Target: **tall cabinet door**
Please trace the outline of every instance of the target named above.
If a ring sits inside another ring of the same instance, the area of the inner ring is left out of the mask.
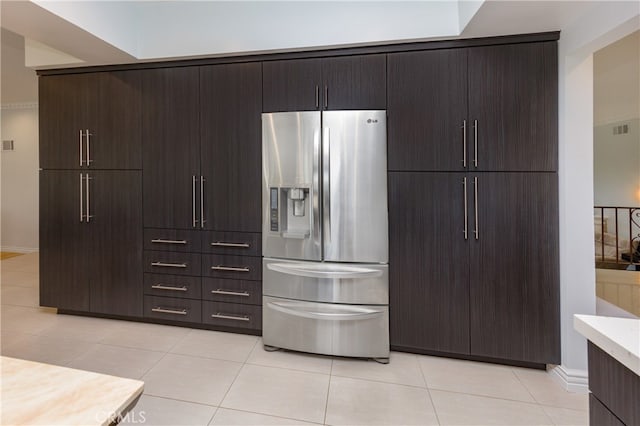
[[[200,169],[199,116],[199,71],[197,67],[184,67],[147,70],[142,73],[143,182],[144,226],[159,228],[199,228],[199,206],[195,204],[198,198]]]
[[[89,272],[86,260],[89,240],[87,235],[89,224],[81,221],[81,202],[84,208],[85,190],[80,171],[57,171],[42,170],[40,174],[39,196],[40,200],[40,266],[40,305],[78,311],[89,311]]]
[[[469,273],[468,262],[469,244],[464,235],[465,223],[465,190],[463,173],[441,173],[393,172],[389,174],[390,263],[390,343],[398,349],[469,354]]]
[[[299,59],[291,60],[267,61],[263,63],[263,112],[271,112],[318,110],[321,104],[321,90],[322,76],[321,59]]]
[[[477,199],[471,208],[474,215],[476,206],[478,221],[472,225],[478,233],[478,238],[471,241],[470,259],[471,267],[471,354],[485,357],[520,360],[536,363],[551,363],[556,364],[560,362],[558,233],[558,196],[557,173],[484,173],[472,175],[477,183]]]
[[[91,219],[87,227],[91,235],[87,257],[90,267],[90,312],[129,316],[142,316],[142,228],[142,176],[140,171],[88,171],[89,178],[90,210]]]
[[[473,170],[484,171],[557,171],[557,124],[554,118],[557,114],[557,52],[554,43],[536,43],[482,47],[469,49],[469,119],[478,125],[473,132],[473,158],[477,160],[477,168],[474,161]]]
[[[387,102],[386,95],[386,55],[382,54],[375,55],[362,55],[328,58],[322,59],[322,74],[323,78],[322,97],[322,109],[331,110],[381,110],[386,109]]]
[[[398,53],[388,55],[388,122],[389,170],[459,171],[464,170],[468,160],[469,144],[465,146],[466,136],[464,132],[467,115],[467,49],[449,49],[417,52]]]
[[[95,90],[91,90],[92,117],[90,121],[90,169],[140,169],[142,165],[141,92],[141,71],[118,71],[116,72],[104,72],[93,74]]]
[[[218,65],[201,67],[200,76],[201,115],[201,175],[205,178],[203,196],[205,228],[215,230],[261,232],[261,124],[260,117],[262,105],[261,74],[261,63],[246,63],[242,64]]]
[[[68,75],[42,76],[39,79],[39,115],[40,119],[39,128],[39,148],[40,168],[47,169],[71,169],[80,167],[80,146],[82,146],[84,156],[84,137],[81,142],[80,131],[88,128],[89,112],[89,102],[92,78],[91,74],[72,74]]]

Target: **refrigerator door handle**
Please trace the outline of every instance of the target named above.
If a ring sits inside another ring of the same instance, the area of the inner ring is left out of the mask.
[[[274,310],[290,315],[299,317],[315,319],[336,321],[345,320],[360,320],[374,318],[385,314],[384,310],[380,310],[353,306],[339,306],[327,304],[321,311],[312,305],[310,306],[303,302],[297,302],[293,301],[287,302],[278,302],[268,301],[267,306]]]
[[[339,266],[332,265],[332,266],[319,265],[307,266],[299,264],[287,263],[268,263],[267,268],[274,271],[289,275],[301,276],[313,278],[338,279],[369,278],[378,277],[384,273],[380,270],[361,267]]]
[[[323,213],[324,217],[323,219],[325,243],[331,243],[331,178],[330,174],[331,170],[330,165],[330,144],[331,140],[330,135],[330,127],[325,127],[322,135],[323,141],[323,191],[322,195],[323,199]]]

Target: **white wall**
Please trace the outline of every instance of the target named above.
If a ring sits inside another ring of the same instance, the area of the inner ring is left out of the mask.
[[[38,151],[38,113],[37,104],[11,104],[3,105],[0,114],[2,140],[14,140],[15,151],[0,151],[1,166],[1,242],[3,251],[12,251],[27,252],[37,250],[39,245],[38,230],[38,212],[39,208],[38,199],[38,166],[39,162]]]
[[[636,2],[607,2],[593,9],[574,24],[563,30],[559,44],[559,163],[561,315],[562,365],[555,370],[571,389],[586,391],[587,358],[586,340],[573,329],[573,314],[595,314],[595,279],[593,222],[593,52],[640,28],[640,4]]]

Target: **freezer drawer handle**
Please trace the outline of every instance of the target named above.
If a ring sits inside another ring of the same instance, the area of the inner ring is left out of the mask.
[[[216,266],[211,266],[212,271],[213,270],[228,271],[237,272],[250,272],[250,269],[246,267],[234,267],[218,265]]]
[[[219,313],[213,314],[210,316],[213,318],[224,319],[229,320],[242,321],[249,322],[251,319],[247,316],[242,316],[228,315],[222,314],[218,312]]]
[[[187,268],[187,264],[183,263],[172,263],[156,262],[152,262],[151,265],[153,266],[160,267],[164,267],[183,268]]]
[[[345,279],[352,278],[364,278],[379,277],[384,273],[380,270],[370,269],[359,267],[341,267],[337,270],[333,269],[322,270],[315,266],[310,268],[300,265],[295,265],[284,263],[271,263],[267,265],[268,269],[285,274],[292,275],[316,278],[325,278],[329,279],[334,278],[341,278]]]
[[[313,311],[313,307],[306,307],[303,305],[298,305],[295,303],[289,303],[267,302],[267,305],[274,310],[287,314],[295,316],[313,319],[330,320],[358,320],[374,318],[384,314],[384,310],[378,310],[354,307],[348,310],[342,309],[336,312],[321,312]]]
[[[227,295],[234,296],[249,297],[250,293],[245,291],[243,292],[239,292],[227,291],[222,289],[218,289],[216,290],[212,290],[211,293],[214,294]]]
[[[246,243],[235,243],[218,241],[216,242],[209,243],[212,245],[210,246],[230,247],[237,248],[250,248],[250,244]]]
[[[159,239],[152,239],[151,241],[152,243],[167,244],[178,244],[182,245],[187,244],[187,241],[185,240],[177,240]]]
[[[175,309],[159,307],[160,306],[151,309],[152,312],[163,313],[179,315],[187,315],[187,309]]]
[[[157,284],[150,287],[153,289],[163,290],[172,291],[187,291],[187,287],[185,286],[178,287],[176,286],[168,286],[161,284]]]

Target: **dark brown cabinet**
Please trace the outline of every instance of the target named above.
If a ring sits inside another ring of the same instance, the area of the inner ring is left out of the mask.
[[[539,42],[456,49],[433,50],[392,54],[388,55],[388,100],[389,169],[401,171],[557,171],[557,48],[555,42]]]
[[[389,176],[390,259],[390,335],[392,347],[421,352],[443,352],[539,364],[560,362],[557,175],[553,173],[477,173],[393,172]]]
[[[435,351],[464,354],[469,354],[469,269],[468,265],[469,245],[463,235],[465,220],[465,206],[463,186],[464,173],[411,173],[398,172],[389,174],[389,190],[390,316],[390,340],[392,345],[409,350]]]
[[[467,49],[447,49],[429,51],[388,54],[388,162],[390,170],[398,170],[463,171],[467,162],[468,145],[465,149],[467,117]]]
[[[142,289],[140,284],[142,277],[142,234],[141,171],[76,171],[46,170],[40,172],[40,243],[43,254],[40,265],[41,271],[40,304],[69,310],[128,316],[142,316]]]
[[[256,63],[236,64],[200,67],[200,105],[201,175],[203,179],[203,211],[204,229],[231,231],[261,232],[261,122],[260,118],[262,102],[261,81],[261,63]]]
[[[469,212],[475,233],[470,240],[470,354],[491,358],[510,359],[541,364],[560,364],[560,345],[558,207],[558,192],[557,173],[474,173],[472,178],[477,198],[468,200],[474,211]],[[477,224],[475,219],[477,208]]]
[[[341,57],[267,61],[263,63],[263,111],[268,112],[311,110],[372,109],[386,109],[386,55],[382,54],[358,55]]]
[[[141,126],[140,73],[133,71],[107,72],[45,76],[39,79],[40,153],[40,167],[44,169],[141,169]]]
[[[184,67],[182,68],[165,68],[142,71],[142,87],[143,109],[142,121],[143,137],[143,184],[144,226],[156,228],[176,228],[181,229],[200,228],[200,166],[199,103],[199,73],[197,67]]]

